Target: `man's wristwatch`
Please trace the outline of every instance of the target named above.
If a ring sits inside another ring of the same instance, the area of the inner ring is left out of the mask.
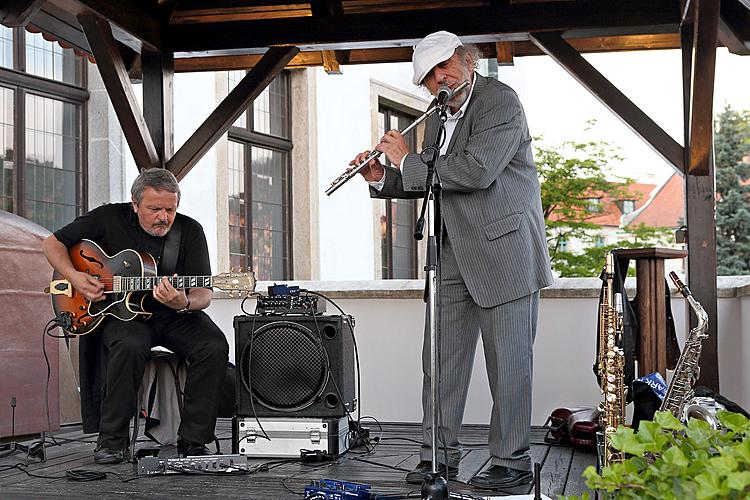
[[[176,311],[179,313],[185,313],[189,312],[190,303],[190,299],[188,295],[186,293],[187,303],[184,308]]]

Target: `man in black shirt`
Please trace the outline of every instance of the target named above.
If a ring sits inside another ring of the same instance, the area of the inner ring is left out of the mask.
[[[98,444],[93,456],[97,464],[120,463],[126,458],[129,420],[135,412],[137,394],[152,347],[160,344],[187,361],[188,365],[177,450],[183,455],[200,455],[210,453],[205,445],[213,439],[221,384],[224,380],[228,358],[228,344],[222,332],[203,311],[211,303],[212,291],[207,288],[176,289],[164,278],[147,298],[146,309],[154,314],[148,321],[122,321],[109,317],[94,333],[81,337],[81,401],[84,432],[99,432]],[[179,183],[167,169],[155,168],[142,171],[131,187],[132,202],[101,206],[80,217],[48,237],[42,244],[43,251],[51,265],[90,301],[104,300],[104,284],[87,273],[76,270],[68,255],[69,248],[84,238],[96,242],[110,255],[128,249],[150,253],[159,265],[164,256],[166,236],[173,227],[179,228],[180,241],[168,243],[180,245],[173,271],[178,275],[197,276],[211,274],[206,239],[200,224],[192,218],[177,213],[180,197]],[[84,366],[101,366],[106,357],[105,373],[98,385],[95,370],[86,370]],[[104,350],[92,346],[99,342]]]

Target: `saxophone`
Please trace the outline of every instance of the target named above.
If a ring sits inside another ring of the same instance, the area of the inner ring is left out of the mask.
[[[683,350],[678,361],[666,394],[660,407],[660,411],[669,411],[679,420],[686,422],[691,418],[695,418],[706,421],[713,429],[718,429],[720,425],[715,415],[717,411],[725,408],[711,397],[695,397],[693,387],[700,374],[699,360],[703,342],[708,336],[708,316],[701,304],[694,298],[690,290],[679,278],[674,272],[670,272],[670,277],[681,294],[685,297],[698,320],[697,326],[690,331]]]
[[[601,432],[598,437],[599,464],[604,467],[613,462],[625,460],[624,454],[611,446],[611,437],[616,431],[619,426],[624,425],[625,415],[624,358],[624,350],[617,345],[621,343],[623,327],[623,309],[622,294],[614,292],[614,254],[610,252],[607,256],[604,272],[606,276],[606,281],[604,295],[600,308],[599,321],[599,335],[598,372],[604,400],[599,404]]]

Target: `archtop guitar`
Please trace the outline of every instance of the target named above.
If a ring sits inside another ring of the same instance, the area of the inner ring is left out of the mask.
[[[147,319],[153,314],[146,310],[145,301],[150,293],[164,277],[177,289],[192,288],[217,288],[232,293],[247,294],[254,292],[256,281],[253,271],[220,274],[216,276],[158,276],[156,261],[151,254],[128,249],[109,257],[96,242],[84,239],[69,249],[69,254],[75,269],[95,277],[104,284],[105,300],[93,302],[73,288],[70,282],[55,271],[50,286],[44,291],[51,294],[53,308],[62,328],[72,335],[82,335],[92,332],[108,315],[125,322],[138,318]]]

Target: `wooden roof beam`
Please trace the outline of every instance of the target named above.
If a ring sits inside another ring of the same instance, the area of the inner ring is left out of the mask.
[[[271,82],[300,50],[295,47],[271,47],[252,69],[243,78],[166,164],[166,168],[173,172],[179,181],[183,179],[205,153],[231,125],[250,104]]]
[[[9,27],[14,27],[25,26],[28,22],[30,17],[36,14],[42,7],[44,0],[15,0],[11,2],[5,1],[0,9],[0,23]]]
[[[151,51],[164,51],[166,47],[164,36],[164,28],[166,24],[160,21],[158,12],[144,9],[140,6],[145,2],[137,2],[133,0],[48,0],[48,4],[55,6],[78,17],[85,15],[94,15],[109,20],[113,25],[112,30],[117,40],[131,47],[135,51],[140,52],[141,45],[145,45]]]
[[[740,55],[746,55],[750,54],[750,0],[743,0],[748,5],[740,4],[738,0],[724,0],[721,4],[719,23],[719,42],[724,46],[728,48],[730,52]]]
[[[688,173],[692,175],[708,175],[712,155],[713,129],[713,106],[716,52],[720,12],[718,2],[702,1],[696,5],[694,28],[692,74],[690,120],[690,133]]]
[[[673,139],[657,124],[587,61],[557,33],[533,33],[530,38],[536,44],[616,115],[649,145],[663,158],[679,171],[684,171],[684,148]]]
[[[172,25],[167,28],[174,52],[206,51],[255,48],[276,45],[306,45],[325,44],[342,46],[325,49],[346,48],[347,44],[359,42],[407,41],[411,42],[439,29],[448,30],[459,35],[493,34],[575,30],[575,36],[590,36],[605,29],[610,34],[640,34],[676,32],[681,19],[678,4],[671,0],[630,0],[626,2],[583,2],[553,1],[545,3],[502,4],[474,7],[429,9],[400,11],[397,16],[374,13],[331,15],[323,23],[317,16],[266,20]]]
[[[96,59],[98,68],[119,121],[136,163],[139,170],[161,166],[162,164],[137,102],[129,77],[119,50],[113,37],[109,23],[104,19],[94,15],[81,15],[78,19],[85,32],[88,42]]]

